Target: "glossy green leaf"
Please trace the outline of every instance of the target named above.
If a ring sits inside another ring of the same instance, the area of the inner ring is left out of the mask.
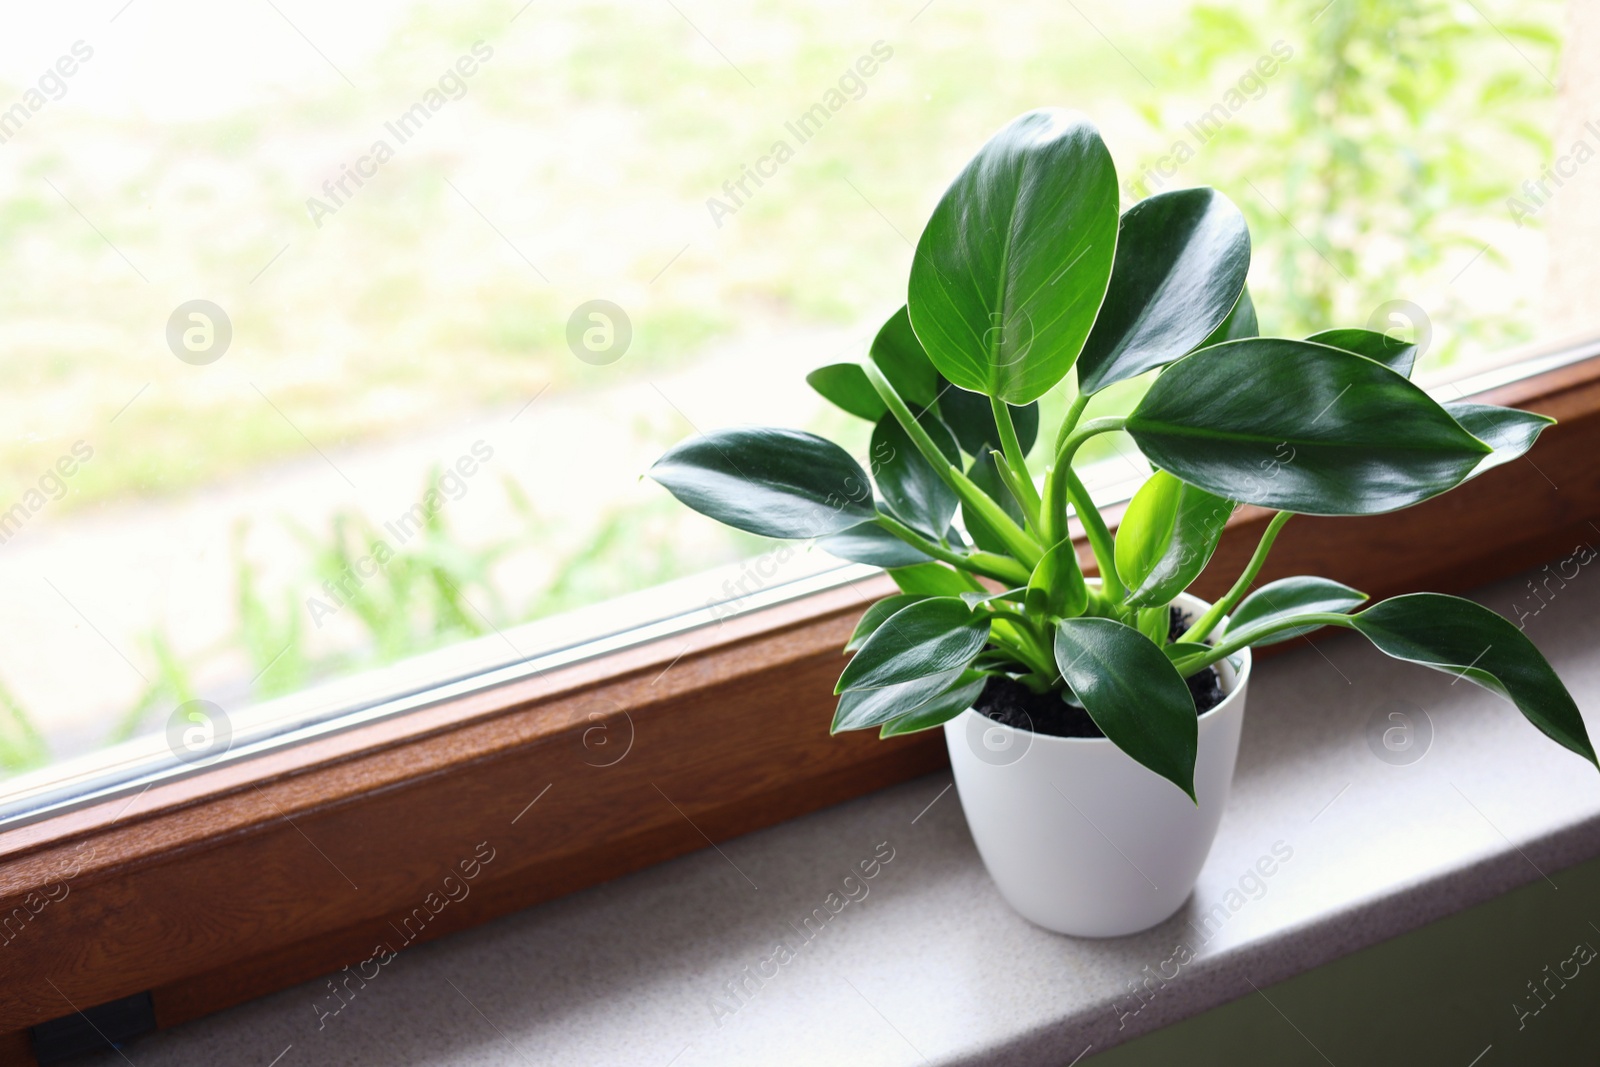
[[[1259,336],[1259,326],[1255,308],[1247,285],[1241,292],[1235,305],[1221,325],[1199,346],[1203,348],[1229,341]]]
[[[844,647],[844,651],[854,651],[892,615],[908,605],[924,598],[920,595],[900,594],[887,597],[872,604],[863,615]]]
[[[1547,661],[1520,629],[1496,613],[1472,601],[1434,593],[1416,593],[1384,600],[1352,617],[1353,625],[1382,651],[1395,658],[1415,662],[1471,681],[1511,701],[1537,728],[1559,744],[1595,763],[1597,759],[1577,705]]]
[[[960,502],[958,496],[926,460],[893,414],[883,416],[874,429],[870,449],[872,469],[880,493],[889,511],[906,524],[933,538],[939,537],[948,528]],[[916,419],[950,462],[959,467],[960,458],[955,441],[943,424],[928,412]]]
[[[760,536],[795,539],[825,536],[841,532],[876,516],[866,472],[841,447],[813,434],[786,429],[722,429],[690,439],[672,448],[653,465],[648,474],[688,507],[734,527]]]
[[[989,398],[950,385],[941,391],[938,406],[942,419],[954,434],[962,450],[973,456],[979,456],[990,450],[1002,450],[1002,445]],[[1030,452],[1036,440],[1039,423],[1038,403],[1010,407],[1013,425],[1024,454]]]
[[[820,367],[808,374],[806,380],[816,392],[846,412],[875,423],[887,413],[887,408],[858,364],[841,363]]]
[[[1469,432],[1492,447],[1494,451],[1481,459],[1468,477],[1473,477],[1525,454],[1533,445],[1542,431],[1554,423],[1555,419],[1522,410],[1462,401],[1444,403],[1444,408]]]
[[[863,643],[838,680],[835,692],[876,688],[908,682],[927,675],[969,665],[987,642],[991,618],[987,613],[976,613],[957,597],[935,597],[911,603],[889,617]]]
[[[916,732],[938,726],[962,713],[972,706],[983,692],[989,676],[968,669],[950,687],[913,711],[886,722],[880,730],[880,739]]]
[[[1076,549],[1071,538],[1066,538],[1045,552],[1032,572],[1025,596],[1025,606],[1029,614],[1045,617],[1075,617],[1083,613],[1087,605],[1088,592],[1082,572],[1076,558]]]
[[[1191,694],[1171,661],[1144,634],[1119,622],[1097,616],[1062,620],[1055,629],[1054,656],[1064,679],[1104,735],[1135,760],[1177,785],[1191,800],[1195,797],[1193,780],[1198,738],[1197,713]]]
[[[1050,109],[1030,112],[1016,119],[987,142],[944,194],[918,242],[909,283],[909,319],[935,367],[954,385],[1022,405],[1037,399],[1066,376],[1086,339],[1106,290],[1115,251],[1119,194],[1112,160],[1094,125],[1078,113]]]
[[[1343,613],[1357,608],[1369,598],[1365,594],[1335,581],[1313,576],[1295,576],[1268,583],[1253,591],[1232,612],[1224,632],[1227,637],[1242,636],[1278,623],[1291,616],[1316,612]],[[1251,645],[1258,647],[1285,641],[1315,630],[1315,625],[1279,631]]]
[[[1158,469],[1134,495],[1118,525],[1114,555],[1118,575],[1130,591],[1126,601],[1137,607],[1164,605],[1189,586],[1208,564],[1234,506],[1228,501],[1186,483]]]
[[[1250,261],[1251,242],[1244,216],[1227,197],[1207,186],[1161,193],[1139,202],[1122,215],[1109,288],[1078,361],[1079,390],[1087,394],[1174,361],[1203,344],[1226,320],[1240,299]]]
[[[1131,588],[1135,587],[1150,573],[1170,542],[1185,483],[1159,469],[1139,487],[1130,501],[1117,528],[1114,556],[1117,572],[1123,582]]]
[[[909,714],[948,691],[966,672],[966,668],[958,667],[907,682],[875,689],[845,691],[840,695],[831,729],[832,733],[874,727]]]
[[[958,596],[963,592],[985,589],[981,583],[943,563],[932,562],[916,565],[889,569],[888,573],[904,593],[932,596]]]
[[[1154,465],[1225,499],[1307,514],[1364,515],[1397,510],[1444,492],[1464,479],[1490,450],[1413,383],[1379,363],[1328,346],[1279,338],[1258,338],[1231,342],[1201,350],[1175,363],[1157,378],[1125,423],[1127,431]]]
[[[872,522],[856,525],[840,533],[818,539],[815,546],[835,556],[850,561],[887,568],[903,567],[932,562],[932,558]]]
[[[938,397],[940,385],[939,376],[912,327],[907,308],[903,305],[880,329],[870,348],[870,357],[899,395],[910,405],[923,408],[933,405]]]
[[[1409,377],[1413,368],[1417,352],[1416,345],[1377,331],[1355,328],[1345,328],[1320,332],[1307,338],[1311,342],[1326,345],[1357,354],[1384,364],[1399,373]]]

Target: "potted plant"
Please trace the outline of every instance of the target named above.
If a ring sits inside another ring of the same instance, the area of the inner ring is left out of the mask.
[[[1168,918],[1191,892],[1227,799],[1241,728],[1251,649],[1327,626],[1357,630],[1388,655],[1461,676],[1509,699],[1548,737],[1594,763],[1595,754],[1576,705],[1542,655],[1512,623],[1469,600],[1424,592],[1368,604],[1365,594],[1321,577],[1291,577],[1251,589],[1280,530],[1293,514],[1369,516],[1417,504],[1524,453],[1551,419],[1471,402],[1440,404],[1409,380],[1415,347],[1374,331],[1341,328],[1302,339],[1262,337],[1245,283],[1251,243],[1242,213],[1215,189],[1193,188],[1150,196],[1120,215],[1114,165],[1094,125],[1075,113],[1050,109],[1024,114],[994,136],[959,174],[934,211],[915,249],[906,304],[879,331],[864,363],[823,366],[807,380],[834,405],[872,422],[869,472],[834,442],[792,429],[728,429],[686,440],[658,460],[650,474],[686,505],[739,529],[767,537],[809,539],[842,558],[886,567],[901,591],[867,610],[846,647],[855,652],[838,681],[834,731],[877,728],[885,738],[943,725],[960,797],[981,856],[1005,898],[1026,917],[1053,930],[1096,937],[1130,933]],[[1082,444],[1109,431],[1125,431],[1155,470],[1128,504],[1114,537],[1073,466]],[[1208,604],[1184,592],[1209,562],[1228,515],[1242,503],[1275,510],[1253,557],[1222,599]],[[1038,399],[1076,370],[1076,397],[1051,435],[1041,485],[1026,465],[1040,434]],[[1160,371],[1128,414],[1084,417],[1107,385]],[[1100,575],[1086,580],[1067,523],[1077,516]]]

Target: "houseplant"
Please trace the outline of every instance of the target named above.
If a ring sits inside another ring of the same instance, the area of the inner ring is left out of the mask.
[[[650,471],[680,501],[731,526],[771,538],[812,538],[833,555],[886,567],[902,591],[868,609],[847,646],[855,653],[839,679],[834,731],[877,727],[885,737],[944,725],[964,809],[986,863],[1006,898],[1026,916],[1058,931],[1102,935],[1134,931],[1171,915],[1191,890],[1221,815],[1238,743],[1250,649],[1326,626],[1355,629],[1388,655],[1464,677],[1509,699],[1547,736],[1593,763],[1596,758],[1575,703],[1541,655],[1514,625],[1470,600],[1416,593],[1368,605],[1366,595],[1323,577],[1291,577],[1250,590],[1278,533],[1293,514],[1367,516],[1411,506],[1524,453],[1551,419],[1471,402],[1440,404],[1409,380],[1415,348],[1379,332],[1341,328],[1302,339],[1262,337],[1245,283],[1251,244],[1244,218],[1226,197],[1206,187],[1152,195],[1120,215],[1114,165],[1095,127],[1076,113],[1041,109],[1015,119],[980,150],[944,194],[917,243],[905,306],[877,333],[866,362],[822,367],[807,379],[828,401],[873,423],[868,471],[839,446],[812,434],[780,429],[727,429],[673,447]],[[1123,430],[1156,470],[1128,505],[1114,537],[1072,465],[1086,440]],[[1276,511],[1252,559],[1222,599],[1209,605],[1184,593],[1209,561],[1229,513],[1243,503]],[[1038,399],[1076,371],[1076,396],[1053,435],[1041,486],[1025,463],[1040,434]],[[1084,417],[1108,385],[1159,370],[1129,414]],[[1101,577],[1087,581],[1068,532],[1069,513],[1080,519]]]

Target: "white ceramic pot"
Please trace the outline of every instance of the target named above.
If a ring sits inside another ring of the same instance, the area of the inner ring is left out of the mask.
[[[970,709],[944,725],[955,781],[968,824],[986,867],[1006,901],[1027,919],[1056,932],[1089,937],[1123,936],[1151,927],[1174,914],[1191,892],[1214,839],[1230,789],[1242,724],[1250,665],[1249,649],[1218,664],[1226,699],[1198,718],[1198,752],[1195,776],[1197,806],[1179,788],[1133,760],[1105,738],[1062,738],[1013,729]],[[1185,593],[1176,604],[1193,618],[1208,606]]]

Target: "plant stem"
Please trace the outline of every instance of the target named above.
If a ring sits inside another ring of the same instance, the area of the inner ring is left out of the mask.
[[[1043,539],[1047,546],[1053,546],[1067,535],[1066,498],[1057,486],[1059,463],[1054,463],[1047,471],[1045,476],[1040,528]],[[1059,426],[1054,453],[1059,454],[1063,446],[1075,429],[1090,400],[1090,395],[1080,394],[1074,400]]]
[[[974,509],[1004,542],[1012,555],[1031,571],[1043,554],[1043,547],[1012,520],[1004,510],[946,458],[878,368],[869,361],[862,366],[870,382],[926,460],[938,475],[960,498],[964,504]]]
[[[892,517],[880,512],[875,520],[876,524],[908,544],[929,556],[958,568],[988,577],[1012,587],[1026,586],[1031,576],[1030,572],[1015,560],[999,554],[982,552],[962,553],[951,550],[926,537]]]
[[[1244,596],[1263,567],[1278,533],[1294,514],[1289,512],[1278,512],[1272,518],[1262,536],[1254,553],[1241,574],[1230,590],[1209,609],[1182,635],[1178,638],[1179,642],[1203,643],[1207,640],[1220,621]]]
[[[996,457],[995,462],[996,473],[1012,496],[1023,510],[1026,527],[1031,532],[1040,533],[1040,520],[1037,506],[1029,509],[1027,492],[1032,489],[1032,481],[1020,481],[1005,460],[1003,454],[991,450],[991,455]],[[1038,500],[1036,493],[1032,499]]]
[[[1074,404],[1060,432],[1055,464],[1048,473],[1045,482],[1045,499],[1042,506],[1042,534],[1051,546],[1067,536],[1068,523],[1066,514],[1069,484],[1072,480],[1071,463],[1076,452],[1087,439],[1095,434],[1122,429],[1125,421],[1122,417],[1099,418],[1091,420],[1078,430],[1076,416],[1081,414],[1081,405],[1086,405],[1086,400],[1081,397]],[[1085,511],[1080,506],[1080,517],[1088,524]]]
[[[1025,685],[1034,693],[1043,694],[1051,692],[1054,686],[1054,676],[1041,674],[1037,672],[1032,672],[1027,674],[1018,676],[1017,681]]]
[[[1126,418],[1122,416],[1105,416],[1089,420],[1068,435],[1058,451],[1058,465],[1069,465],[1078,449],[1090,438],[1098,434],[1122,430],[1125,426]]]
[[[1112,604],[1119,604],[1127,592],[1115,567],[1114,541],[1102,515],[1094,504],[1087,489],[1075,471],[1069,466],[1062,469],[1064,492],[1083,524],[1100,572],[1102,590]]]
[[[1056,451],[1058,455],[1066,441],[1077,427],[1079,421],[1091,399],[1092,394],[1080,394],[1074,399],[1065,416],[1057,432]]]
[[[1353,616],[1339,613],[1316,612],[1288,617],[1232,639],[1226,639],[1206,652],[1178,660],[1175,665],[1181,675],[1187,677],[1257,641],[1274,633],[1300,627],[1330,625],[1349,628],[1354,625]]]
[[[995,622],[1006,624],[998,633],[991,625],[990,637],[1033,672],[1051,680],[1057,673],[1054,662],[1053,651],[1048,644],[1035,630],[1037,621],[1020,613],[1001,609],[992,611],[996,618]]]
[[[1005,463],[1013,478],[1006,483],[1022,506],[1031,526],[1037,531],[1039,527],[1040,499],[1026,464],[1026,459],[1017,434],[1008,404],[999,397],[990,396],[990,402],[1004,453]],[[1019,487],[1023,494],[1017,495]],[[1013,479],[1017,484],[1011,485]]]

